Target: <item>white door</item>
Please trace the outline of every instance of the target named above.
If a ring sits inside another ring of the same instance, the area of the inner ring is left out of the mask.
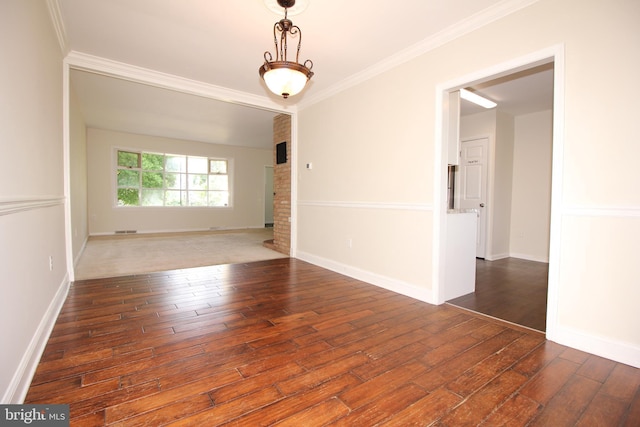
[[[274,190],[273,186],[274,174],[274,170],[273,166],[265,166],[265,177],[264,200],[265,203],[264,208],[265,213],[264,222],[266,227],[268,225],[273,226],[274,222],[274,211],[273,207],[274,201]]]
[[[477,210],[478,214],[476,241],[476,258],[485,258],[486,238],[486,227],[487,172],[488,152],[489,142],[487,138],[462,141],[461,145],[459,197],[459,205],[461,209],[472,209]]]

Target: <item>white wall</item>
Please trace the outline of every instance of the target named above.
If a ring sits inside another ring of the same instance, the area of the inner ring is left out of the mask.
[[[513,186],[511,216],[510,245],[510,256],[542,262],[549,262],[549,249],[551,186],[552,142],[552,111],[548,110],[515,117],[515,142],[513,168]]]
[[[430,293],[439,261],[433,250],[435,226],[434,204],[436,97],[435,88],[461,76],[469,75],[561,44],[564,52],[564,105],[561,112],[564,143],[563,157],[558,159],[563,175],[556,177],[560,192],[557,235],[558,264],[551,273],[559,291],[552,305],[551,339],[640,367],[640,334],[636,304],[640,297],[637,279],[640,275],[640,194],[632,161],[640,155],[635,122],[640,112],[634,100],[640,93],[636,75],[640,65],[640,34],[637,30],[640,2],[633,0],[601,1],[541,0],[528,7],[452,41],[402,65],[299,111],[297,249],[300,257],[359,276],[377,279],[371,281],[402,291],[410,289],[414,295]],[[349,251],[345,244],[348,235],[359,237]],[[303,164],[313,162],[313,171],[304,170]],[[616,89],[622,87],[628,92],[622,98]]]
[[[146,232],[163,232],[201,230],[213,228],[227,229],[264,227],[264,167],[273,163],[272,150],[237,147],[125,133],[89,128],[87,132],[89,233],[93,235],[112,234],[117,230],[136,230],[141,233]],[[161,208],[147,207],[119,208],[115,207],[115,199],[114,156],[116,147],[125,149],[142,150],[199,156],[222,157],[231,159],[233,188],[233,206],[228,208]]]
[[[75,264],[81,254],[88,237],[87,178],[87,152],[86,127],[75,96],[71,87],[69,97],[69,116],[70,162],[70,199],[72,254]]]
[[[432,67],[413,67],[408,64],[396,72],[384,74],[305,109],[299,114],[298,157],[298,212],[297,257],[339,271],[424,299],[431,292],[433,208],[433,173],[434,151],[427,135],[434,112],[433,103],[425,99],[425,93],[433,94],[433,87],[422,85],[423,78],[429,79]],[[313,163],[313,170],[304,169],[305,163]],[[416,83],[412,88],[405,85],[409,81]]]
[[[0,68],[0,124],[2,131],[0,150],[3,165],[0,170],[0,270],[2,277],[0,284],[1,307],[0,312],[0,323],[3,327],[0,340],[0,403],[18,403],[22,402],[58,311],[68,288],[65,253],[62,122],[62,56],[45,2],[37,1],[9,0],[0,2],[0,50],[3,64]],[[49,256],[54,261],[51,272],[49,266]]]
[[[490,157],[491,171],[488,185],[492,187],[488,233],[488,247],[486,258],[492,260],[509,256],[510,252],[509,246],[512,205],[513,162],[514,144],[514,122],[512,116],[498,110],[496,114],[496,137]]]

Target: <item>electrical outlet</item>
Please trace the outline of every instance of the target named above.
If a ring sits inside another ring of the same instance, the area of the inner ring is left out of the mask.
[[[50,254],[49,259],[49,270],[52,271],[53,269],[53,258]]]
[[[351,249],[353,245],[353,241],[351,237],[347,238],[347,246],[350,250]]]

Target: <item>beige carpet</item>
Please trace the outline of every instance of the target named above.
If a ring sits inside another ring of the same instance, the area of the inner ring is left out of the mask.
[[[122,235],[90,237],[75,269],[75,280],[80,280],[120,276],[211,265],[229,264],[283,258],[288,256],[262,246],[263,242],[273,238],[273,228],[179,233]]]

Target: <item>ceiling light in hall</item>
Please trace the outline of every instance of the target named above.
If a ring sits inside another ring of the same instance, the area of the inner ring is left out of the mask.
[[[460,96],[461,98],[488,109],[496,107],[497,105],[496,103],[475,93],[469,91],[461,88],[460,91]]]
[[[292,24],[294,23],[287,17],[287,10],[296,4],[296,0],[277,0],[277,2],[284,10],[284,18],[274,24],[275,61],[269,50],[264,53],[265,63],[259,68],[259,74],[264,80],[267,86],[272,92],[285,98],[295,95],[302,91],[314,73],[311,71],[313,64],[311,60],[307,60],[302,64],[298,62],[299,54],[301,45],[302,35],[300,28]],[[294,38],[298,36],[298,41],[295,55],[295,61],[289,61],[287,56],[288,52],[288,44],[289,38]]]

